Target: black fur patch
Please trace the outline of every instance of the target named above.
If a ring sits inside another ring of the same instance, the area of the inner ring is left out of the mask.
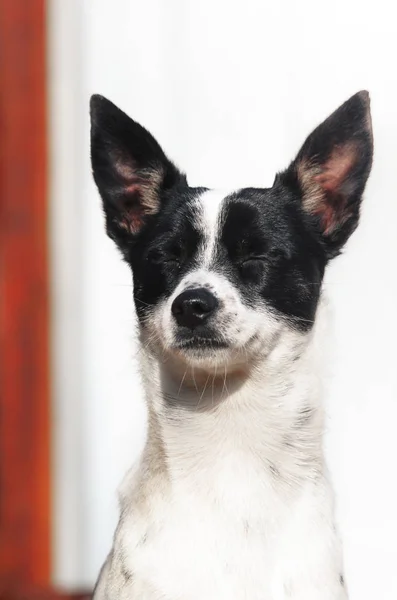
[[[226,199],[225,203],[222,232],[216,262],[216,268],[227,271],[248,305],[265,304],[276,312],[291,320],[300,329],[309,329],[313,323],[326,261],[322,248],[300,215],[300,208],[293,196],[286,188],[277,185],[271,189],[242,189]]]

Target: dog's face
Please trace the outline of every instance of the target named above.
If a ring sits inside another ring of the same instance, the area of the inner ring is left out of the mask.
[[[195,362],[240,362],[255,353],[266,351],[276,335],[282,320],[301,330],[307,330],[313,322],[325,263],[324,253],[301,219],[291,197],[281,187],[268,190],[244,189],[230,194],[209,190],[182,188],[173,192],[168,205],[158,216],[128,258],[134,272],[134,290],[136,306],[142,325],[154,339],[159,339],[162,347]]]
[[[188,363],[209,367],[221,364],[237,364],[269,351],[283,326],[305,334],[313,325],[325,267],[328,260],[338,253],[358,223],[360,202],[372,162],[372,140],[368,93],[362,92],[351,98],[309,136],[295,160],[286,171],[278,175],[271,189],[244,189],[227,193],[188,186],[186,179],[166,157],[159,145],[149,133],[102,97],[94,96],[91,103],[92,129],[92,159],[94,176],[103,200],[109,235],[114,239],[133,271],[135,304],[142,331],[147,340],[162,352],[170,353]]]

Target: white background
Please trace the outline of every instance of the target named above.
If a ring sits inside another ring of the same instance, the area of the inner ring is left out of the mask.
[[[109,547],[117,517],[116,488],[127,466],[137,457],[145,436],[145,412],[137,370],[130,274],[104,233],[99,199],[90,176],[88,101],[91,93],[103,93],[153,132],[170,156],[187,172],[191,184],[224,187],[251,185],[270,186],[276,171],[286,166],[312,128],[353,93],[365,87],[371,92],[375,142],[375,161],[364,204],[361,223],[346,252],[329,270],[325,287],[334,307],[334,351],[328,397],[327,451],[338,498],[338,513],[345,546],[346,575],[352,600],[392,600],[397,598],[397,397],[396,354],[397,160],[397,34],[392,2],[289,0],[199,0],[68,0],[50,0],[49,63],[52,178],[51,185],[51,240],[53,287],[54,445],[54,582],[71,589],[92,584]]]

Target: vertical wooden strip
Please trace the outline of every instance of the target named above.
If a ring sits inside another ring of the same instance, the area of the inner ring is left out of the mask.
[[[47,261],[46,112],[45,0],[0,0],[0,589],[11,589],[17,585],[48,585],[50,569],[49,435],[49,390],[48,343],[49,333]]]

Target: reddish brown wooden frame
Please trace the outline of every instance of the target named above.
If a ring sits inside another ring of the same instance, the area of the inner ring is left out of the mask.
[[[46,0],[0,0],[0,600],[83,600],[84,594],[66,595],[51,588],[50,431],[51,419],[49,385],[49,298],[47,230],[48,201],[47,196],[47,155]]]
[[[47,241],[46,137],[45,0],[0,0],[0,410],[0,591],[21,586],[48,586],[50,572],[49,424],[48,311]]]

